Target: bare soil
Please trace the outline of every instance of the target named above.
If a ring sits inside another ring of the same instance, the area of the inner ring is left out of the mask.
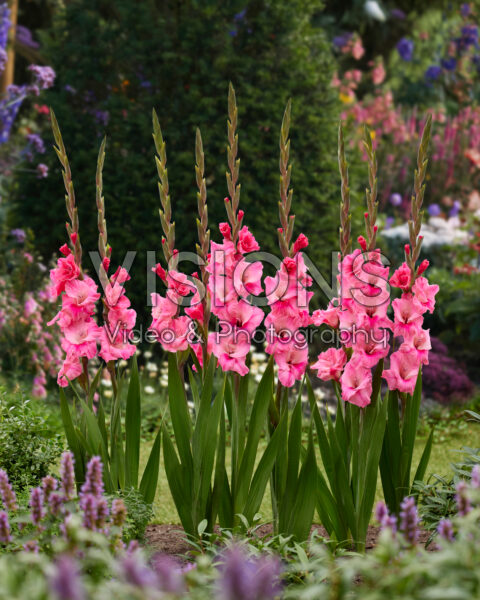
[[[192,550],[192,546],[186,541],[186,537],[183,529],[180,525],[166,524],[154,525],[148,525],[145,534],[146,544],[149,549],[178,558],[183,561],[187,559],[189,554]],[[375,547],[380,533],[380,527],[369,526],[367,536],[366,545],[366,549],[370,550]],[[255,530],[255,535],[261,538],[266,537],[272,534],[272,524],[266,524],[259,527]],[[312,533],[315,529],[322,537],[329,538],[326,531],[321,525],[312,525]],[[419,543],[425,545],[429,537],[429,533],[421,530]],[[427,550],[436,550],[435,544],[431,544]]]

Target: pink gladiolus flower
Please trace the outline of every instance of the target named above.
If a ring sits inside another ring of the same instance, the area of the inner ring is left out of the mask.
[[[170,319],[176,315],[178,310],[178,305],[174,302],[168,298],[163,297],[157,293],[151,293],[152,305],[152,316],[154,320]]]
[[[407,291],[409,289],[411,280],[411,272],[409,266],[404,262],[394,273],[390,279],[390,284],[395,287],[402,289],[403,291]]]
[[[411,329],[418,329],[423,324],[423,315],[426,309],[413,295],[404,293],[400,299],[396,299],[391,303],[394,311],[394,327],[393,331],[396,336],[400,335],[406,337],[410,334]]]
[[[237,245],[237,251],[243,254],[251,252],[258,251],[260,247],[252,233],[249,230],[247,226],[243,226],[241,230],[239,231],[239,235]]]
[[[105,362],[114,361],[120,359],[130,359],[135,353],[137,347],[133,344],[128,343],[128,337],[127,332],[123,333],[116,328],[110,328],[108,324],[106,324],[101,328],[100,337],[101,348],[99,354],[99,355]]]
[[[424,277],[418,277],[415,282],[412,288],[415,298],[428,312],[433,313],[435,305],[435,296],[439,290],[439,286],[435,284],[429,286],[428,280]]]
[[[101,296],[97,291],[97,286],[93,280],[86,275],[83,280],[76,279],[65,282],[65,290],[66,294],[65,303],[65,307],[72,307],[81,308],[89,313],[93,313],[95,309],[95,304]]]
[[[404,343],[400,346],[399,350],[406,351],[412,349],[416,349],[418,363],[428,364],[428,356],[431,345],[429,330],[420,329],[412,329],[404,339]]]
[[[82,374],[83,368],[78,356],[73,353],[67,353],[67,357],[66,357],[58,374],[57,381],[58,385],[62,387],[67,387],[69,383],[68,380],[72,381]]]
[[[356,405],[360,407],[364,407],[371,403],[372,385],[372,376],[370,368],[367,367],[361,357],[353,357],[346,365],[343,373],[340,379],[341,384],[342,398],[345,401]]]
[[[223,317],[229,324],[233,326],[236,331],[243,330],[252,335],[263,320],[264,314],[262,310],[258,307],[253,306],[249,303],[242,300],[238,301],[233,301],[227,304],[223,313]]]
[[[69,325],[62,330],[64,337],[61,344],[63,349],[68,353],[72,353],[78,357],[84,356],[90,359],[96,355],[96,344],[99,334],[99,329],[95,322],[87,317],[76,320],[73,320]]]
[[[237,373],[242,376],[247,374],[249,370],[246,364],[246,358],[250,350],[250,341],[247,341],[246,336],[242,333],[236,338],[233,334],[225,335],[215,332],[211,332],[208,337],[208,352],[214,354],[217,358],[219,364],[223,371],[232,371]]]
[[[418,376],[419,364],[415,350],[411,348],[403,348],[393,353],[390,358],[390,369],[384,370],[382,377],[386,379],[389,390],[396,390],[410,394],[413,394]]]
[[[182,351],[187,349],[189,345],[189,339],[190,329],[192,321],[186,316],[182,316],[174,318],[163,318],[154,320],[149,329],[157,334],[157,341],[159,341],[165,351],[172,352]]]
[[[263,271],[263,265],[259,261],[250,263],[244,259],[240,259],[234,269],[233,274],[233,284],[236,292],[240,297],[245,297],[251,294],[254,295],[259,295],[262,291],[261,279]]]
[[[38,310],[39,306],[35,299],[30,295],[25,302],[24,307],[24,313],[25,317],[28,317],[32,315]]]
[[[283,344],[277,344],[274,355],[275,361],[278,367],[278,378],[282,385],[286,387],[292,387],[296,381],[301,381],[305,372],[308,362],[308,348],[306,342],[304,342],[297,336],[297,341],[287,345]]]
[[[189,280],[187,275],[171,269],[166,275],[168,288],[167,295],[173,302],[180,304],[181,298],[185,297],[196,292],[197,290],[196,286]]]
[[[204,306],[200,298],[200,294],[197,290],[191,299],[190,306],[185,308],[185,312],[190,318],[199,322],[199,323],[203,323],[204,317]]]
[[[57,268],[50,270],[50,277],[57,297],[64,291],[66,282],[77,278],[80,274],[79,268],[75,262],[73,254],[70,254],[64,258],[59,258],[57,262]]]
[[[325,310],[317,310],[312,313],[312,323],[318,326],[326,324],[335,329],[339,327],[339,316],[341,311],[341,307],[333,305],[330,301],[328,308]]]
[[[298,237],[293,246],[293,250],[294,254],[297,254],[302,249],[307,247],[309,243],[308,238],[302,233],[300,233]]]
[[[316,362],[310,368],[317,371],[317,377],[325,381],[332,380],[339,381],[344,367],[347,361],[347,357],[343,349],[328,348],[328,350],[319,354]]]
[[[166,273],[160,263],[157,263],[152,269],[152,271],[156,273],[163,281],[166,281]]]
[[[131,278],[128,272],[125,268],[119,266],[116,271],[111,277],[112,283],[116,283],[120,284],[125,283],[125,282],[130,280]]]

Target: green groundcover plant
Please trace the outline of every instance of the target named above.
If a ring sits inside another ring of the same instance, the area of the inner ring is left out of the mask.
[[[135,598],[144,600],[192,598],[200,600],[211,598],[218,600],[272,600],[276,598],[303,599],[366,599],[390,597],[402,599],[447,598],[477,598],[480,591],[480,574],[478,568],[480,543],[479,510],[480,472],[477,467],[469,486],[463,481],[457,488],[457,516],[439,525],[436,551],[427,551],[419,544],[418,511],[412,498],[404,499],[398,523],[382,502],[376,509],[382,528],[377,545],[365,555],[343,552],[336,555],[315,536],[310,543],[297,544],[289,538],[278,540],[283,549],[281,554],[265,547],[259,552],[260,541],[245,542],[225,536],[185,563],[178,562],[168,556],[157,554],[149,557],[134,545],[112,554],[107,536],[91,531],[88,539],[70,523],[67,532],[76,531],[76,547],[83,551],[76,555],[64,541],[52,545],[53,556],[24,552],[0,554],[0,574],[2,578],[0,597],[39,600],[50,598],[61,599]]]

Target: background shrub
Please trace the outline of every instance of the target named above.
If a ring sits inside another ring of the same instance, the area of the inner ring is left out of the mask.
[[[167,144],[170,186],[179,249],[194,250],[196,233],[194,222],[196,203],[194,172],[195,127],[200,126],[204,141],[210,224],[225,220],[223,201],[225,195],[227,84],[232,80],[238,96],[242,196],[241,203],[253,231],[266,251],[278,252],[275,225],[278,221],[278,135],[286,99],[293,97],[292,128],[293,182],[298,228],[311,237],[314,259],[330,267],[330,251],[337,249],[337,201],[336,130],[339,113],[338,101],[330,85],[333,64],[330,46],[316,20],[323,6],[319,0],[225,2],[150,2],[73,0],[57,10],[51,30],[43,36],[45,57],[58,73],[55,88],[46,98],[58,117],[70,156],[77,194],[84,247],[96,249],[94,172],[100,137],[106,132],[109,139],[104,177],[110,241],[118,261],[129,248],[139,251],[133,269],[138,292],[134,300],[138,308],[145,305],[146,250],[160,249],[160,229],[153,143],[151,139],[151,109],[156,107]],[[18,184],[17,207],[14,221],[33,228],[40,251],[46,256],[57,250],[57,240],[63,239],[63,198],[59,169],[53,151],[47,159],[52,174],[40,189],[34,177],[22,177]]]
[[[33,403],[24,400],[16,395],[9,394],[0,388],[0,469],[5,470],[13,486],[19,491],[38,485],[41,479],[52,472],[53,468],[61,453],[63,448],[62,436],[58,433],[57,424],[52,422],[46,413],[38,411]]]

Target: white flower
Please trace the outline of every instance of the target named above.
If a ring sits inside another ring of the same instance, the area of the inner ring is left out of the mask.
[[[101,384],[105,387],[109,388],[112,387],[112,381],[109,379],[102,379],[101,382]]]
[[[323,390],[319,388],[317,388],[314,390],[314,394],[317,399],[321,400],[325,398],[325,394]]]
[[[144,355],[146,359],[150,359],[152,356],[153,355],[151,351],[149,350],[144,352]]]
[[[155,391],[154,387],[148,385],[144,387],[144,391],[145,393],[150,395],[155,393]]]
[[[113,391],[111,390],[106,390],[103,392],[103,396],[107,398],[111,398],[113,395]]]
[[[368,0],[364,6],[365,12],[371,17],[379,21],[384,22],[386,18],[385,14],[380,6],[376,0]]]
[[[158,371],[158,367],[156,363],[152,362],[147,362],[145,366],[145,367],[147,371],[156,372]]]
[[[254,379],[258,384],[261,381],[262,377],[262,375],[261,374],[258,374],[254,375]]]

